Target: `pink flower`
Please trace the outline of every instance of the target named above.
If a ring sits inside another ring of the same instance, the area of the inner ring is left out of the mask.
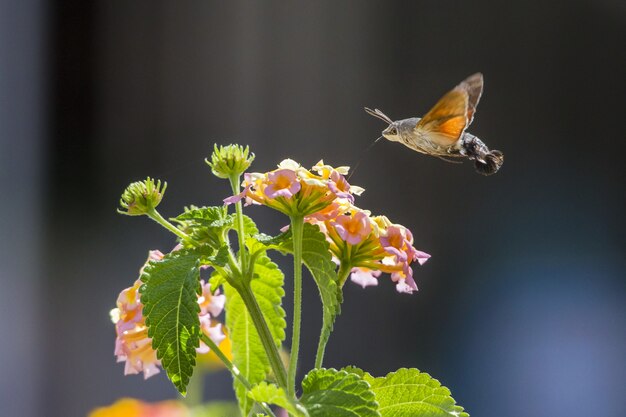
[[[150,250],[149,253],[148,259],[147,259],[145,264],[144,265],[140,270],[140,275],[143,274],[144,269],[150,261],[158,261],[162,260],[165,255],[159,250]],[[175,247],[174,250],[178,250]]]
[[[410,294],[413,292],[418,290],[417,286],[413,278],[413,271],[408,263],[403,263],[400,271],[392,272],[391,277],[392,281],[397,283],[396,286],[396,290],[401,293],[406,293]]]
[[[331,206],[327,207],[327,212],[316,213],[306,218],[308,222],[320,225],[320,230],[326,235],[330,250],[335,258],[341,261],[341,266],[349,266],[351,280],[361,286],[376,285],[382,272],[390,274],[399,292],[410,293],[417,290],[417,286],[413,278],[413,271],[410,265],[416,261],[421,265],[429,259],[431,255],[413,248],[413,235],[408,229],[401,225],[393,224],[384,216],[369,217],[369,212],[361,210],[346,202],[348,206],[334,220],[325,216],[334,214],[336,208],[341,209],[341,205],[336,207]],[[343,285],[348,276],[341,276],[339,284]],[[346,200],[336,200],[340,202]]]
[[[141,280],[137,280],[133,286],[122,291],[117,302],[116,340],[114,353],[117,357],[117,362],[125,362],[125,375],[134,374],[143,372],[145,380],[159,372],[160,361],[156,358],[156,352],[152,349],[151,338],[149,338],[147,329],[142,311],[143,306],[140,302],[138,290],[141,284]]]
[[[218,317],[223,310],[225,303],[225,295],[220,294],[219,288],[212,294],[210,288],[210,284],[201,279],[202,295],[198,297],[198,303],[201,309],[199,317],[201,328],[204,334],[210,338],[218,346],[225,338],[221,323],[211,319]],[[204,342],[200,341],[200,346],[195,350],[201,354],[207,353],[211,350]]]
[[[227,205],[234,204],[238,202],[244,198],[246,190],[244,190],[244,191],[239,194],[237,194],[226,198],[222,201]]]
[[[220,315],[223,310],[226,301],[225,295],[220,294],[219,288],[212,295],[210,288],[210,284],[205,282],[204,280],[201,280],[202,294],[198,299],[198,303],[201,309],[201,315],[210,314],[214,318]]]
[[[273,199],[277,197],[281,197],[290,198],[300,190],[301,186],[300,182],[298,182],[295,171],[288,169],[281,169],[267,173],[268,183],[264,191],[267,197]]]
[[[421,265],[423,265],[431,256],[431,255],[422,251],[416,250],[414,250],[415,254],[413,258],[413,260],[415,260]]]
[[[382,272],[373,270],[367,268],[359,267],[354,267],[351,272],[351,281],[363,287],[364,288],[368,286],[378,286],[378,278]]]
[[[343,240],[349,244],[354,245],[361,243],[372,231],[370,220],[366,213],[359,211],[350,216],[351,215],[341,215],[337,217],[333,224],[335,229],[341,238]]]
[[[351,189],[350,185],[345,178],[337,171],[333,170],[330,175],[330,179],[328,183],[329,189],[339,198],[343,198],[349,200],[350,202],[354,202],[354,197],[351,193]]]
[[[401,293],[412,294],[416,288],[415,289],[408,284],[405,280],[401,280],[397,282],[396,287],[397,292]]]
[[[313,169],[318,175],[304,168],[298,163],[288,158],[279,164],[276,170],[264,173],[245,173],[243,183],[244,191],[237,195],[229,197],[224,200],[225,204],[235,203],[245,198],[247,204],[258,204],[267,206],[290,216],[298,214],[304,216],[309,216],[323,210],[329,205],[338,200],[349,204],[354,201],[353,194],[357,194],[363,191],[361,188],[349,185],[343,176],[348,172],[347,166],[335,168],[325,165],[320,161]]]
[[[202,332],[217,345],[219,346],[220,344],[226,337],[223,332],[221,323],[215,322],[212,320],[210,314],[206,314],[199,317]],[[211,349],[201,340],[198,348],[196,348],[197,353],[202,354],[208,353]]]
[[[415,256],[415,250],[412,245],[413,241],[413,237],[410,231],[403,226],[395,225],[391,225],[386,229],[386,233],[380,237],[381,244],[387,252],[395,256],[398,262],[406,262],[408,258],[412,260]]]

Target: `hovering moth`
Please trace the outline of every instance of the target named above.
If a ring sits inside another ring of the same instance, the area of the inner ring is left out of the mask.
[[[422,118],[414,117],[401,120],[393,121],[380,110],[365,108],[367,113],[388,123],[388,127],[382,131],[382,136],[390,141],[399,142],[418,152],[448,160],[445,158],[467,158],[474,161],[476,171],[484,175],[490,175],[496,173],[503,164],[504,157],[502,152],[498,150],[491,150],[477,137],[465,131],[472,122],[483,88],[483,77],[481,73],[476,73],[468,77],[457,86],[442,97]]]

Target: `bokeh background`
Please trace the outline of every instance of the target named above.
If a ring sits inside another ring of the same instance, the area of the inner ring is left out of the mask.
[[[311,166],[321,158],[334,165],[362,163],[350,181],[368,189],[358,204],[413,229],[418,247],[434,256],[415,272],[420,291],[411,296],[397,294],[386,278],[375,289],[346,284],[343,310],[328,348],[326,366],[354,364],[381,375],[400,367],[417,367],[440,379],[473,416],[586,416],[618,417],[626,415],[626,291],[624,247],[624,127],[626,8],[621,0],[530,0],[522,2],[388,1],[251,2],[181,1],[7,1],[0,3],[0,177],[3,191],[0,206],[0,362],[0,416],[84,416],[91,409],[126,395],[153,401],[176,396],[163,374],[148,380],[123,376],[123,365],[113,362],[114,329],[107,316],[120,290],[133,282],[149,248],[170,249],[172,236],[148,220],[117,215],[115,209],[121,191],[132,181],[154,175],[170,184],[161,212],[172,217],[187,204],[212,205],[228,195],[227,184],[211,176],[203,161],[214,143],[248,143],[257,154],[254,169],[266,171],[287,156]],[[485,92],[471,131],[507,155],[502,171],[490,178],[477,175],[470,164],[454,165],[411,152],[397,143],[381,142],[366,154],[362,153],[385,126],[362,111],[363,106],[379,107],[395,119],[423,114],[443,93],[477,70],[485,73]],[[311,367],[320,323],[319,302],[311,279],[305,282],[303,370]],[[248,211],[267,233],[275,233],[287,220],[264,208],[252,207]],[[223,373],[207,381],[206,398],[231,399],[229,375]],[[276,257],[289,274],[291,259]]]

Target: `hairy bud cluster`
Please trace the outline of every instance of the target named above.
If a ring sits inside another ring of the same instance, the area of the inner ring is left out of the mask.
[[[118,209],[119,213],[132,216],[143,215],[148,213],[159,205],[163,197],[167,186],[165,181],[162,185],[160,180],[156,181],[148,177],[145,181],[140,181],[130,184],[123,193],[120,202],[122,209]]]
[[[227,179],[233,176],[239,176],[249,168],[255,157],[254,153],[251,153],[248,146],[244,147],[240,145],[231,144],[226,146],[220,146],[214,145],[214,150],[209,161],[208,157],[205,161],[211,168],[213,174],[217,177]]]

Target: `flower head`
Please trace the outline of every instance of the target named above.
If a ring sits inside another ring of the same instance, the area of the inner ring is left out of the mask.
[[[164,182],[161,187],[161,180],[155,181],[149,177],[144,181],[134,182],[128,186],[121,196],[120,203],[122,209],[118,209],[119,213],[132,216],[143,215],[148,213],[158,206],[162,199],[168,183]]]
[[[228,198],[224,200],[227,205],[245,199],[246,204],[262,204],[280,211],[290,216],[305,216],[324,211],[327,207],[340,201],[354,202],[354,198],[352,192],[353,188],[348,184],[344,176],[348,171],[347,167],[334,168],[325,164],[321,161],[311,170],[306,169],[296,162],[290,159],[286,159],[281,162],[276,170],[264,173],[244,173],[243,190],[240,194]],[[354,190],[358,191],[363,190],[355,186]]]
[[[142,281],[137,280],[133,286],[122,291],[117,302],[117,312],[112,311],[112,317],[117,316],[116,327],[116,334],[115,353],[118,362],[125,362],[125,375],[143,373],[145,379],[159,373],[160,362],[152,348],[152,342],[148,335],[148,331],[142,311],[143,306],[140,301],[139,290]]]
[[[304,218],[308,222],[319,225],[321,231],[326,234],[332,254],[339,262],[341,268],[350,274],[352,281],[364,287],[378,284],[377,280],[382,273],[389,273],[399,292],[410,293],[417,289],[413,276],[412,263],[416,261],[421,265],[431,256],[413,247],[413,235],[408,229],[401,225],[394,224],[384,216],[371,217],[369,212],[348,204],[335,204],[318,213]],[[344,283],[348,276],[340,277],[340,286]]]
[[[227,146],[220,146],[214,145],[214,150],[211,156],[211,160],[205,158],[205,161],[211,168],[213,174],[220,178],[229,178],[232,176],[238,177],[249,168],[255,157],[254,153],[251,153],[248,146],[244,147],[232,144]]]

